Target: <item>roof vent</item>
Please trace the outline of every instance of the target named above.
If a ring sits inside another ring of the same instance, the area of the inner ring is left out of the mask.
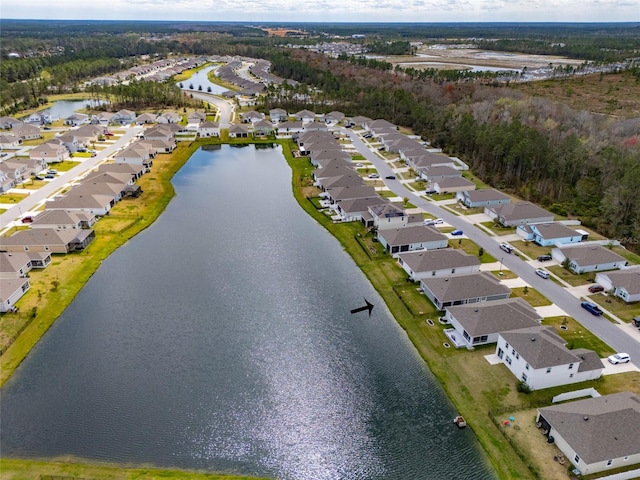
[[[533,342],[537,339],[535,337],[531,337],[531,341]]]
[[[474,312],[478,313],[476,312],[480,311],[476,308],[475,310],[474,308]]]
[[[584,416],[583,419],[584,421],[588,421],[589,419],[589,417],[588,416]]]

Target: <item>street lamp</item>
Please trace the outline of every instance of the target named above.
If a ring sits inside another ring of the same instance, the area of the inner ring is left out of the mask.
[[[503,257],[501,257],[500,260],[500,265],[499,274],[501,277],[502,273],[503,261]]]

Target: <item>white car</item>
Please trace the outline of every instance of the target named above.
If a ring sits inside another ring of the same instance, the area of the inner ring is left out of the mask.
[[[545,271],[547,270],[541,269],[540,268],[535,270],[535,273],[539,276],[545,279],[548,279],[550,276],[549,272]]]
[[[376,179],[380,178],[379,174],[370,174],[369,173],[368,178],[372,179]]]
[[[630,361],[630,357],[629,354],[625,353],[617,353],[608,357],[608,361],[612,364],[628,363]]]
[[[513,249],[514,248],[510,245],[506,243],[500,243],[500,245],[499,245],[502,250],[510,254],[512,253]]]

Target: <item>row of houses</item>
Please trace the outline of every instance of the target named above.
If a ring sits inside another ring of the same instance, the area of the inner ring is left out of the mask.
[[[141,190],[134,182],[148,170],[144,167],[123,163],[102,164],[98,169],[90,173],[66,193],[47,202],[44,210],[30,219],[29,228],[1,238],[0,245],[0,311],[5,312],[15,308],[15,304],[30,288],[28,273],[32,268],[45,268],[51,261],[51,254],[67,254],[71,252],[83,250],[95,239],[95,232],[92,227],[100,217],[107,215],[116,203],[126,197],[135,197],[141,195]]]

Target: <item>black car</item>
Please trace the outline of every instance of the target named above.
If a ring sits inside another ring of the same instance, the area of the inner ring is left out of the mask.
[[[394,180],[396,179],[396,176],[394,175],[389,175],[385,177],[385,179]]]
[[[552,260],[552,256],[548,254],[544,254],[537,257],[537,260],[542,262],[543,261],[548,261]]]

